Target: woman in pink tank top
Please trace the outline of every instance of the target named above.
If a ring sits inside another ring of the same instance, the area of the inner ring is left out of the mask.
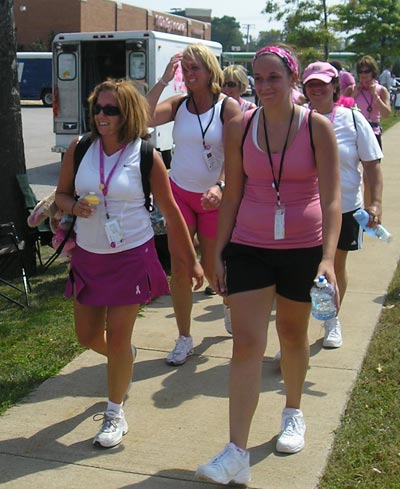
[[[223,484],[235,483],[244,484],[250,480],[250,464],[247,446],[251,422],[258,402],[263,360],[267,341],[267,325],[276,303],[276,323],[281,349],[281,370],[285,385],[286,401],[283,407],[281,427],[276,447],[279,452],[296,453],[304,447],[305,424],[300,404],[309,358],[308,326],[311,308],[309,292],[316,276],[324,274],[337,291],[334,260],[341,219],[339,160],[335,136],[330,122],[318,114],[312,114],[305,108],[292,103],[291,86],[297,81],[298,67],[294,54],[287,47],[267,46],[256,52],[253,63],[256,92],[262,105],[256,109],[247,129],[241,118],[236,118],[229,124],[225,141],[226,187],[219,213],[214,287],[219,294],[228,295],[232,314],[233,352],[230,370],[230,440],[223,450],[208,463],[199,467],[196,477]],[[312,132],[308,125],[312,119]]]

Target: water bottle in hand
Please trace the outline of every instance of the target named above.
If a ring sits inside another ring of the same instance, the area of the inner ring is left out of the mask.
[[[312,287],[310,292],[312,304],[312,315],[318,320],[325,321],[334,318],[337,314],[337,309],[335,301],[335,291],[332,285],[329,283],[324,275],[320,275],[317,280],[314,286]]]
[[[388,243],[392,240],[392,235],[380,224],[373,228],[367,226],[370,217],[367,211],[363,209],[358,209],[353,215],[356,221],[360,224],[364,231],[372,236],[377,238]]]

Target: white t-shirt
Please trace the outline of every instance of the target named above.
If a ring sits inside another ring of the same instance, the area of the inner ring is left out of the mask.
[[[197,114],[193,114],[187,110],[187,101],[182,102],[176,114],[173,131],[173,137],[175,146],[171,164],[170,178],[181,188],[191,192],[202,193],[215,184],[219,179],[224,160],[223,141],[223,125],[221,119],[221,109],[223,98],[214,105],[215,110],[211,109],[204,113],[199,115],[201,123],[200,125]],[[215,158],[216,162],[212,169],[208,169],[204,156],[204,151],[201,126],[206,133],[204,138],[206,143],[211,149],[212,154]]]
[[[77,217],[75,228],[77,235],[76,241],[79,246],[88,251],[101,254],[114,253],[134,248],[148,241],[153,235],[149,213],[144,205],[145,201],[140,169],[140,151],[141,143],[140,139],[128,144],[109,183],[108,193],[106,197],[108,213],[111,219],[117,219],[123,234],[124,242],[116,248],[111,247],[107,238],[104,225],[107,221],[103,195],[99,187],[100,183],[99,160],[100,143],[98,139],[91,144],[82,160],[77,173],[75,183],[76,192],[81,197],[93,191],[100,198],[100,202],[96,207],[92,216],[86,219]],[[106,180],[111,170],[121,154],[122,149],[110,156],[104,155],[104,176]]]
[[[359,160],[366,162],[381,159],[383,155],[376,138],[370,125],[360,111],[340,106],[336,106],[336,113],[324,114],[330,121],[333,117],[333,127],[336,135],[339,151],[340,163],[341,185],[342,211],[344,213],[352,211],[362,206],[363,202],[362,189],[362,167]]]

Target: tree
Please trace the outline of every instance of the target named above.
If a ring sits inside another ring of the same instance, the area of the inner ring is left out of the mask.
[[[347,49],[362,54],[368,54],[376,58],[383,68],[387,61],[395,58],[398,54],[400,50],[400,2],[397,0],[351,0],[344,4],[334,6],[333,10],[337,17],[337,21],[334,25],[336,29],[350,34],[348,38]]]
[[[270,16],[271,20],[284,21],[284,25],[283,36],[286,42],[296,47],[300,55],[303,50],[307,50],[309,57],[312,53],[314,60],[323,57],[326,61],[329,57],[330,45],[335,39],[329,28],[328,18],[330,11],[326,4],[326,0],[290,0],[278,1],[268,0],[264,12]]]
[[[1,129],[0,134],[0,222],[6,222],[13,221],[20,236],[24,237],[26,228],[26,213],[23,198],[17,183],[16,174],[26,173],[22,128],[16,57],[16,39],[12,0],[0,0],[0,125]],[[33,270],[35,258],[33,248],[29,253],[27,265],[28,270]]]
[[[211,40],[219,42],[223,45],[223,51],[233,51],[232,46],[239,46],[242,51],[244,47],[244,43],[242,34],[240,30],[240,25],[234,17],[227,16],[223,16],[222,18],[213,17],[211,24]]]

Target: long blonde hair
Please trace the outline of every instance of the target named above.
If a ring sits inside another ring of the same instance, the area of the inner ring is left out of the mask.
[[[195,43],[187,46],[183,52],[183,56],[187,56],[194,60],[196,56],[200,59],[202,63],[210,73],[210,78],[209,83],[210,89],[213,94],[218,95],[221,93],[221,89],[223,82],[223,73],[216,57],[208,47],[200,43]]]

